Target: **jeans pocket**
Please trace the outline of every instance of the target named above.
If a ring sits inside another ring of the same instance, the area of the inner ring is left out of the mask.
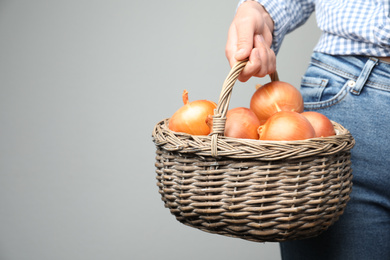
[[[304,100],[304,102],[317,102],[321,101],[321,98],[326,87],[328,83],[328,81],[329,80],[316,77],[312,77],[304,76],[301,82],[301,86],[300,90],[303,96]]]
[[[304,105],[305,109],[319,109],[329,107],[339,102],[347,95],[348,91],[348,82],[349,81],[345,80],[344,84],[332,84],[333,79],[329,79],[317,77],[304,76],[301,82],[301,86],[300,90],[302,94],[304,101]]]

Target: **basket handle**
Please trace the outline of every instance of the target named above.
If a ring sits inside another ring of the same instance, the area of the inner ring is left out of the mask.
[[[214,158],[218,156],[218,151],[217,147],[218,141],[218,136],[223,136],[224,132],[226,119],[226,115],[228,110],[231,96],[233,87],[239,75],[246,65],[249,59],[245,59],[247,60],[240,61],[235,64],[230,71],[223,84],[222,90],[219,99],[216,109],[214,110],[212,130],[210,134],[211,136],[211,154]],[[277,71],[269,75],[272,82],[273,81],[278,81],[279,79]]]

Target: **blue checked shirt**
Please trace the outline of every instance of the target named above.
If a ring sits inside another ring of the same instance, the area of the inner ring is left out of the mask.
[[[314,50],[315,51],[335,55],[358,55],[384,57],[390,57],[390,0],[255,0],[264,6],[271,16],[274,22],[273,49],[277,54],[285,35],[305,23],[312,13],[315,11],[317,23],[322,32],[320,39]],[[247,0],[240,0],[240,4]]]

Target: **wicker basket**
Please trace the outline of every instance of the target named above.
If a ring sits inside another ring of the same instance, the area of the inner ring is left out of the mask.
[[[246,62],[239,62],[230,72],[224,84],[213,121],[214,127],[210,136],[197,136],[174,132],[168,129],[168,119],[163,120],[156,125],[153,132],[153,140],[156,146],[156,169],[159,191],[166,206],[181,223],[207,232],[259,242],[273,242],[300,239],[316,236],[323,232],[339,218],[347,204],[352,187],[352,173],[350,157],[350,151],[355,142],[349,131],[333,121],[337,133],[335,136],[298,141],[264,141],[223,137],[224,122],[233,86]]]

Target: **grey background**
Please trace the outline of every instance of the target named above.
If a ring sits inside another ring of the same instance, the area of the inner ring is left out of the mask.
[[[280,259],[278,243],[256,243],[206,233],[180,224],[163,205],[156,185],[154,162],[155,148],[151,138],[152,127],[160,120],[170,116],[181,104],[181,92],[186,88],[189,92],[190,100],[203,99],[217,100],[223,81],[230,69],[224,53],[227,32],[238,1],[177,1],[80,0],[56,1],[2,0],[0,4],[0,260],[30,260],[171,259]],[[319,34],[313,16],[308,23],[286,38],[277,60],[280,78],[297,86],[308,63],[310,54]],[[268,77],[236,84],[230,106],[247,106],[255,84],[269,82]]]

